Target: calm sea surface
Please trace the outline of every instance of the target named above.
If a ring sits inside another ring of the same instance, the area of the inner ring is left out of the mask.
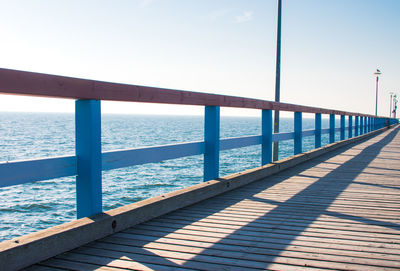
[[[75,203],[75,177],[61,178],[15,186],[0,188],[0,241],[9,239],[70,221],[76,218]],[[68,155],[74,155],[74,114],[24,113],[0,113],[0,162]],[[196,184],[202,181],[203,157],[199,155],[184,158],[108,171],[103,171],[103,209],[108,210],[137,201]],[[102,115],[102,151],[143,147],[203,140],[203,116],[149,116],[127,115]],[[260,166],[260,146],[249,147],[221,152],[220,172],[221,176]],[[261,134],[260,118],[242,117],[221,117],[221,138],[235,137]],[[293,154],[293,141],[280,142],[280,159]],[[293,132],[293,119],[281,119],[281,132]],[[313,149],[314,140],[312,136],[304,139],[303,151]],[[303,129],[314,129],[314,120],[304,118]],[[323,119],[323,128],[327,128],[328,122]],[[323,144],[327,143],[327,135],[323,135]]]

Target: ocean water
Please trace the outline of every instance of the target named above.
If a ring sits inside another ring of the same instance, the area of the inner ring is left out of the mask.
[[[75,205],[75,177],[60,178],[8,187],[0,188],[0,241],[6,240],[73,220],[76,216]],[[108,210],[151,197],[200,183],[203,175],[203,156],[199,155],[149,164],[129,167],[115,170],[103,171],[103,209]],[[0,162],[49,157],[74,154],[74,115],[53,113],[0,113]],[[102,151],[187,142],[203,140],[203,116],[150,116],[128,115],[102,115]],[[261,146],[252,146],[233,150],[222,151],[220,155],[220,176],[260,166],[261,160]],[[221,117],[221,138],[255,135],[261,134],[260,118],[252,117]],[[293,155],[293,141],[280,142],[280,159]],[[293,132],[293,119],[282,119],[280,132]],[[303,143],[303,151],[314,149],[314,137],[306,137]],[[303,130],[314,129],[314,119],[303,119]],[[328,136],[323,134],[323,144],[327,144]],[[328,121],[323,119],[323,129],[328,127]]]

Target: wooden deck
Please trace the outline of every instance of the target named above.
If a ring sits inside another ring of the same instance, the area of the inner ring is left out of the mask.
[[[261,269],[288,270],[400,270],[400,140],[399,127],[387,131],[361,143],[339,149],[257,182],[146,222],[28,268],[30,270],[253,270]]]

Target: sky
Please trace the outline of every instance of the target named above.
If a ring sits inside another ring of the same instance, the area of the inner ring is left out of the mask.
[[[277,0],[87,0],[83,1],[67,0],[0,0],[0,67],[4,68],[123,83],[229,95],[270,100],[274,100],[275,84]],[[375,112],[375,72],[378,67],[382,72],[379,82],[378,115],[389,116],[390,91],[400,94],[400,0],[283,0],[282,21],[281,102],[372,114]],[[0,111],[74,112],[74,101],[69,100],[0,95]],[[145,114],[176,114],[197,115],[203,112],[203,107],[162,105],[116,102],[102,102],[102,113]],[[236,110],[222,109],[223,114],[245,115],[260,114],[255,110]]]

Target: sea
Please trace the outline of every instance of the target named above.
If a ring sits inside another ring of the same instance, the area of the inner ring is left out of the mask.
[[[0,188],[0,241],[7,240],[74,220],[76,216],[75,177],[60,178]],[[74,155],[75,145],[74,115],[65,113],[22,113],[0,112],[0,162],[5,162],[68,155]],[[103,171],[103,207],[105,211],[148,198],[200,183],[203,177],[203,155],[198,155],[160,162],[112,170]],[[202,116],[119,115],[102,114],[102,151],[122,149],[197,141],[203,141],[204,121]],[[257,145],[233,150],[222,151],[220,155],[220,177],[259,166],[261,162],[261,147]],[[256,117],[221,117],[221,138],[261,135],[261,119]],[[293,140],[280,142],[279,159],[293,155]],[[280,132],[293,132],[293,119],[283,117],[280,121]],[[303,142],[303,151],[314,149],[314,137],[306,137]],[[303,129],[314,129],[314,119],[304,118]],[[322,136],[323,146],[329,141],[326,134]],[[328,120],[323,119],[322,128],[328,128]]]

